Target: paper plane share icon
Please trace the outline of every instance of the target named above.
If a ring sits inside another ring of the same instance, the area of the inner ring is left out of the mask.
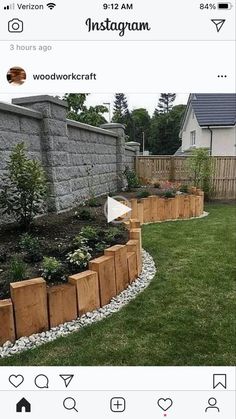
[[[63,374],[65,375],[60,375],[60,376],[64,382],[66,388],[69,386],[74,376],[75,375],[69,375],[69,374],[67,375]]]
[[[217,32],[221,32],[220,31],[224,24],[226,20],[224,19],[212,19],[211,21],[215,24]]]

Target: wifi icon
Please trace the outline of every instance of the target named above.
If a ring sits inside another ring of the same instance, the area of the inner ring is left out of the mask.
[[[50,10],[54,9],[55,6],[56,8],[56,4],[54,3],[48,3],[47,6]]]

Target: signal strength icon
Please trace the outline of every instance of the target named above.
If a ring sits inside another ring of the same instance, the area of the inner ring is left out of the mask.
[[[12,4],[5,6],[4,5],[4,10],[14,10],[15,6],[13,2]]]
[[[54,3],[48,3],[47,6],[50,10],[54,9],[55,6],[56,8],[56,4]]]

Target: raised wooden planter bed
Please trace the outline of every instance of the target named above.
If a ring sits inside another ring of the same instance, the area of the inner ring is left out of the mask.
[[[133,212],[137,213],[137,219],[141,225],[147,223],[152,223],[170,220],[187,219],[201,216],[204,211],[204,193],[200,190],[192,187],[191,194],[187,194],[177,195],[173,198],[164,198],[157,196],[150,196],[150,197],[141,199],[140,201],[133,199],[130,202],[131,207],[133,208],[130,216],[131,218]],[[126,224],[132,228],[134,226]]]
[[[179,195],[174,198],[166,199],[155,196],[143,199],[139,202],[134,199],[129,202],[132,209],[132,216],[137,215],[136,219],[131,219],[125,223],[129,231],[129,241],[124,245],[116,245],[105,250],[103,256],[90,261],[89,270],[70,276],[68,284],[47,288],[46,283],[43,278],[39,278],[13,283],[11,285],[11,299],[0,301],[0,345],[7,341],[13,342],[17,338],[45,331],[49,328],[74,319],[79,316],[110,303],[111,299],[121,292],[138,277],[142,270],[142,239],[140,225],[147,222],[157,222],[175,219],[186,219],[200,216],[203,212],[204,195],[202,191],[193,189],[191,195]]]

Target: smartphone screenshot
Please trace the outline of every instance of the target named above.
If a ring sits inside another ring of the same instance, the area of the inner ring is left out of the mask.
[[[235,0],[209,3],[198,0],[65,1],[0,0],[0,355],[0,397],[2,417],[13,419],[29,418],[138,419],[236,419],[236,291],[235,287],[236,239],[236,147]]]

